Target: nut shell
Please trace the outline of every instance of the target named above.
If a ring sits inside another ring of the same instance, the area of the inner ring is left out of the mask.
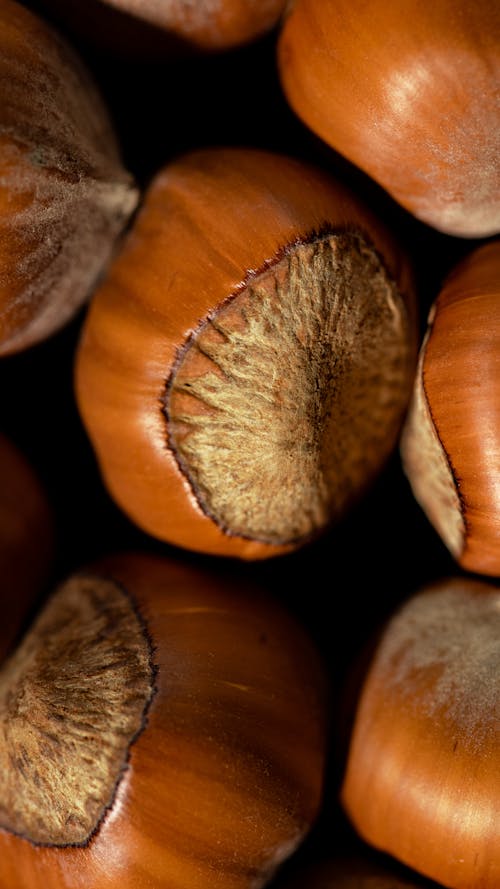
[[[93,302],[84,329],[77,358],[76,391],[81,414],[97,454],[106,483],[113,497],[136,523],[151,534],[181,546],[210,553],[254,559],[275,555],[295,548],[300,542],[265,542],[222,527],[201,507],[173,452],[167,420],[162,410],[167,384],[183,350],[215,311],[238,295],[290,248],[322,230],[365,233],[400,294],[396,308],[390,297],[386,313],[401,349],[401,388],[386,398],[390,416],[376,427],[386,429],[382,441],[372,447],[374,464],[379,467],[395,442],[408,395],[406,381],[412,378],[416,335],[414,303],[410,272],[406,260],[382,225],[350,193],[324,173],[290,158],[244,149],[212,149],[185,156],[164,170],[153,183],[132,233]],[[377,391],[378,367],[372,366],[370,371],[377,379],[365,380],[365,389]],[[296,437],[301,416],[288,434]],[[260,354],[257,346],[247,358]]]
[[[500,882],[500,850],[498,842],[498,818],[500,795],[498,728],[500,645],[500,589],[465,578],[445,580],[418,593],[402,607],[382,633],[362,691],[352,737],[342,792],[343,805],[357,830],[365,840],[450,889],[494,889]]]
[[[418,501],[459,563],[468,570],[494,576],[500,574],[500,241],[492,241],[471,252],[449,275],[430,314],[427,334],[422,348],[413,399],[402,437],[401,450],[404,467]]]
[[[323,669],[311,640],[287,613],[240,580],[166,560],[136,554],[117,556],[92,567],[92,574],[118,582],[132,598],[145,622],[154,652],[156,689],[142,732],[133,743],[111,808],[87,844],[78,848],[35,845],[4,830],[0,832],[0,879],[7,889],[75,889],[83,884],[91,889],[146,889],[204,889],[211,884],[226,889],[249,889],[263,885],[306,834],[317,815],[322,791],[326,738],[326,685]]]
[[[137,202],[137,194],[120,160],[111,124],[94,84],[73,52],[49,27],[22,6],[9,0],[0,1],[0,355],[14,353],[42,340],[64,325],[82,305],[111,255],[114,245]]]
[[[127,59],[169,61],[229,51],[257,41],[278,25],[286,0],[262,0],[258,3],[248,0],[189,0],[120,0],[72,0],[71,5],[64,0],[43,0],[43,4],[69,29],[76,39],[82,39],[104,52]]]
[[[186,3],[181,0],[104,0],[107,4],[137,17],[166,31],[177,38],[181,38],[191,45],[204,50],[221,50],[247,43],[270,31],[278,22],[285,4],[285,0],[262,0],[257,4],[251,0],[197,0],[196,4]]]
[[[495,0],[480,0],[473,5],[465,0],[441,0],[425,4],[412,0],[397,3],[325,0],[296,0],[284,24],[279,41],[279,67],[284,91],[293,109],[315,133],[382,185],[400,204],[424,222],[446,233],[466,237],[483,237],[500,231],[500,108],[498,90],[500,75],[500,13]]]

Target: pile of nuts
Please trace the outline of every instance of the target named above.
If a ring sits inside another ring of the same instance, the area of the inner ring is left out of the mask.
[[[0,886],[4,889],[297,889],[424,888],[430,879],[449,889],[496,889],[500,884],[500,113],[500,10],[489,0],[400,1],[286,0],[0,0],[0,589],[5,613],[0,635]]]

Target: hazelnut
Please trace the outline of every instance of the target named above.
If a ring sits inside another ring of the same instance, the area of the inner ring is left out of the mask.
[[[319,170],[291,158],[247,149],[206,149],[178,159],[156,177],[123,250],[95,295],[83,329],[76,366],[76,393],[81,414],[112,496],[137,524],[156,537],[194,550],[253,559],[284,553],[307,542],[344,514],[379,471],[395,446],[411,389],[416,349],[415,306],[408,263],[380,222],[341,185]]]
[[[137,202],[137,193],[119,158],[115,139],[106,111],[90,76],[67,44],[33,13],[12,0],[0,0],[0,355],[16,352],[44,339],[65,324],[83,304],[108,261],[121,232]]]
[[[8,889],[77,889],[139,889],[187,889],[254,889],[263,885],[306,835],[318,812],[322,791],[326,741],[326,684],[323,668],[311,639],[287,612],[241,580],[148,555],[131,554],[112,557],[69,579],[57,589],[0,675],[0,880]]]
[[[420,591],[404,604],[383,631],[363,687],[353,732],[342,791],[343,804],[356,829],[366,841],[450,889],[496,889],[500,883],[500,847],[498,841],[498,808],[500,797],[500,751],[498,740],[500,645],[500,589],[468,578],[450,578]]]
[[[424,222],[444,232],[462,237],[482,237],[500,232],[500,106],[497,98],[500,75],[500,13],[498,4],[489,0],[446,0],[389,2],[382,0],[295,0],[281,30],[278,47],[279,71],[284,92],[295,112],[316,134],[383,186],[400,204]]]

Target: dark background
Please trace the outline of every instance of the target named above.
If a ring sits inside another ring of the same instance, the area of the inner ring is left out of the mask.
[[[61,14],[65,6],[75,10],[79,4],[49,5],[34,1],[25,4],[53,21],[79,51],[100,87],[114,122],[125,164],[143,189],[162,166],[183,151],[210,145],[246,146],[281,151],[319,164],[351,185],[397,232],[402,243],[413,259],[419,295],[421,334],[429,308],[450,268],[478,243],[444,236],[413,219],[366,177],[314,137],[288,108],[279,84],[275,62],[276,31],[242,49],[207,55],[187,51],[141,43],[141,29],[133,25],[128,49],[114,43],[115,28],[96,27],[88,12],[80,28]],[[396,451],[373,487],[348,517],[320,540],[297,553],[264,563],[220,566],[220,570],[252,577],[284,602],[307,627],[322,652],[332,681],[333,709],[347,719],[342,691],[353,667],[374,631],[403,599],[425,583],[459,571],[413,498]],[[29,351],[4,360],[0,363],[0,391],[2,395],[2,429],[22,449],[39,473],[54,509],[58,543],[51,583],[110,551],[134,548],[169,554],[212,566],[214,558],[184,554],[139,532],[113,504],[102,485],[91,447],[80,422],[73,397],[73,361],[85,310],[62,332]],[[304,856],[324,843],[344,848],[355,841],[338,808],[336,790],[342,767],[344,732],[334,734],[323,817],[299,855]]]

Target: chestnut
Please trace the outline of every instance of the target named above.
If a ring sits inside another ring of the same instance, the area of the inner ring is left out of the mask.
[[[94,297],[83,328],[76,364],[76,393],[80,411],[111,495],[134,522],[157,538],[194,550],[249,559],[269,557],[302,546],[344,513],[379,472],[397,442],[413,379],[417,345],[414,298],[409,263],[384,227],[351,193],[321,170],[293,158],[258,150],[213,148],[182,156],[163,170],[153,182],[132,231]]]
[[[323,666],[311,638],[285,609],[240,579],[147,554],[116,554],[67,580],[53,594],[14,654],[3,666],[0,681],[0,882],[5,889],[163,889],[252,888],[262,886],[305,836],[316,817],[321,800],[326,742],[327,684]]]
[[[0,599],[3,619],[0,624],[0,659],[4,658],[14,642],[36,599],[42,592],[48,578],[54,551],[54,517],[44,488],[36,472],[19,448],[4,435],[0,435]]]
[[[500,232],[500,108],[497,97],[500,74],[500,8],[490,0],[435,0],[425,3],[414,0],[370,0],[294,0],[283,25],[278,44],[279,71],[284,92],[294,111],[316,134],[384,187],[402,206],[430,226],[455,236],[482,237]]]
[[[413,397],[401,440],[401,453],[404,467],[416,498],[452,554],[466,570],[494,576],[500,575],[500,243],[496,239],[473,250],[451,271],[429,315],[428,328],[421,350]]]
[[[63,326],[82,305],[110,257],[116,241],[137,203],[137,192],[122,165],[110,120],[90,76],[68,45],[40,19],[22,5],[10,0],[0,0],[0,355],[13,353],[39,342]]]
[[[355,720],[342,790],[343,805],[355,828],[366,841],[450,889],[496,889],[500,884],[500,845],[498,841],[498,818],[500,807],[500,747],[498,741],[500,693],[500,588],[468,577],[446,578],[413,594],[384,628],[364,683]]]

